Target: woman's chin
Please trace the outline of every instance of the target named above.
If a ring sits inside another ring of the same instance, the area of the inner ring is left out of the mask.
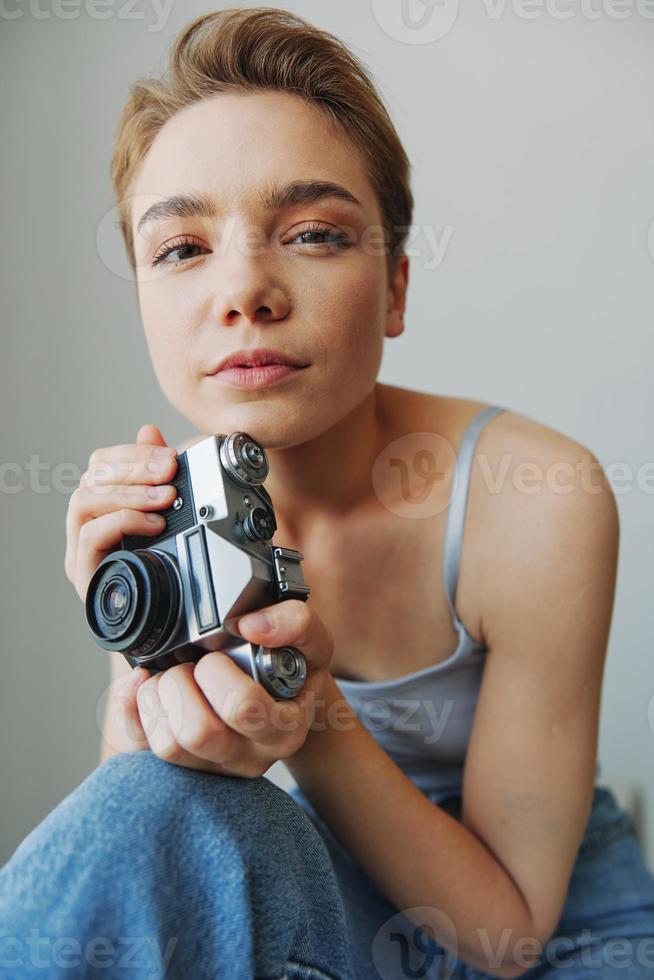
[[[245,403],[222,408],[219,414],[206,416],[195,422],[198,430],[208,434],[229,434],[236,431],[245,432],[261,443],[264,448],[272,450],[290,448],[304,443],[317,436],[325,427],[308,418],[306,412],[298,414],[290,412],[282,403],[275,405],[267,404]]]

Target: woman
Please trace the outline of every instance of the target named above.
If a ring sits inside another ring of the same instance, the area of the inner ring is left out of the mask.
[[[270,460],[269,488],[277,517],[276,543],[301,550],[310,600],[289,600],[231,625],[248,641],[302,648],[310,667],[305,689],[283,708],[219,651],[153,676],[114,654],[101,764],[21,845],[3,872],[3,895],[14,897],[5,917],[5,936],[22,937],[37,922],[46,939],[63,936],[79,941],[79,975],[101,972],[94,941],[104,936],[118,976],[119,941],[131,948],[124,975],[256,977],[550,977],[559,969],[571,977],[654,977],[654,880],[646,868],[628,815],[595,779],[600,696],[615,586],[619,531],[616,503],[595,455],[575,440],[498,405],[413,391],[377,382],[384,340],[402,334],[409,271],[403,247],[413,211],[407,156],[368,75],[342,43],[288,12],[264,8],[219,11],[196,19],[174,41],[170,78],[137,82],[120,120],[112,165],[113,182],[152,362],[163,392],[199,434],[244,430],[264,444]],[[65,570],[82,600],[97,563],[127,534],[157,534],[174,495],[175,452],[154,425],[144,425],[135,443],[97,450],[69,505]],[[290,796],[261,776],[281,758],[298,784]]]

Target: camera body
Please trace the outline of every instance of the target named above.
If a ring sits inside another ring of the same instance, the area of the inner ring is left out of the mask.
[[[207,651],[223,651],[278,699],[293,697],[301,688],[307,675],[304,655],[294,647],[269,648],[247,642],[225,629],[225,622],[288,598],[307,599],[310,591],[303,579],[300,552],[271,544],[276,527],[272,500],[262,484],[269,471],[265,450],[245,432],[209,436],[177,456],[177,470],[172,482],[178,493],[173,505],[162,512],[167,524],[159,536],[124,536],[121,548],[105,557],[95,570],[88,587],[85,604],[86,617],[96,642],[104,649],[121,652],[132,666],[144,666],[154,674],[182,662],[197,662]]]

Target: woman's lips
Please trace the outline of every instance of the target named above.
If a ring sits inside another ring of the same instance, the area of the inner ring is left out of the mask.
[[[264,388],[299,372],[305,368],[284,364],[271,364],[254,367],[233,367],[221,370],[209,376],[226,386],[250,389]]]

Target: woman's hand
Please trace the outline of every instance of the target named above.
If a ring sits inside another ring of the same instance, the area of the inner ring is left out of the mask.
[[[90,455],[88,467],[70,498],[66,521],[66,537],[65,572],[80,598],[84,603],[89,583],[96,568],[105,557],[118,548],[124,535],[159,535],[165,527],[165,518],[158,512],[171,506],[178,492],[171,483],[177,468],[175,447],[168,447],[159,429],[147,423],[139,429],[136,443],[119,445],[96,450]]]
[[[304,654],[307,664],[307,678],[301,691],[292,699],[276,700],[223,652],[208,652],[196,663],[180,664],[152,676],[143,668],[135,668],[116,693],[115,703],[122,716],[122,730],[129,733],[130,744],[124,750],[150,749],[163,760],[182,766],[229,775],[253,778],[261,775],[277,761],[294,755],[305,741],[317,708],[325,701],[334,640],[323,622],[307,603],[297,599],[288,599],[227,624],[230,631],[242,636],[244,640],[270,647],[293,645]],[[255,620],[265,613],[271,618],[273,628],[264,632]]]

